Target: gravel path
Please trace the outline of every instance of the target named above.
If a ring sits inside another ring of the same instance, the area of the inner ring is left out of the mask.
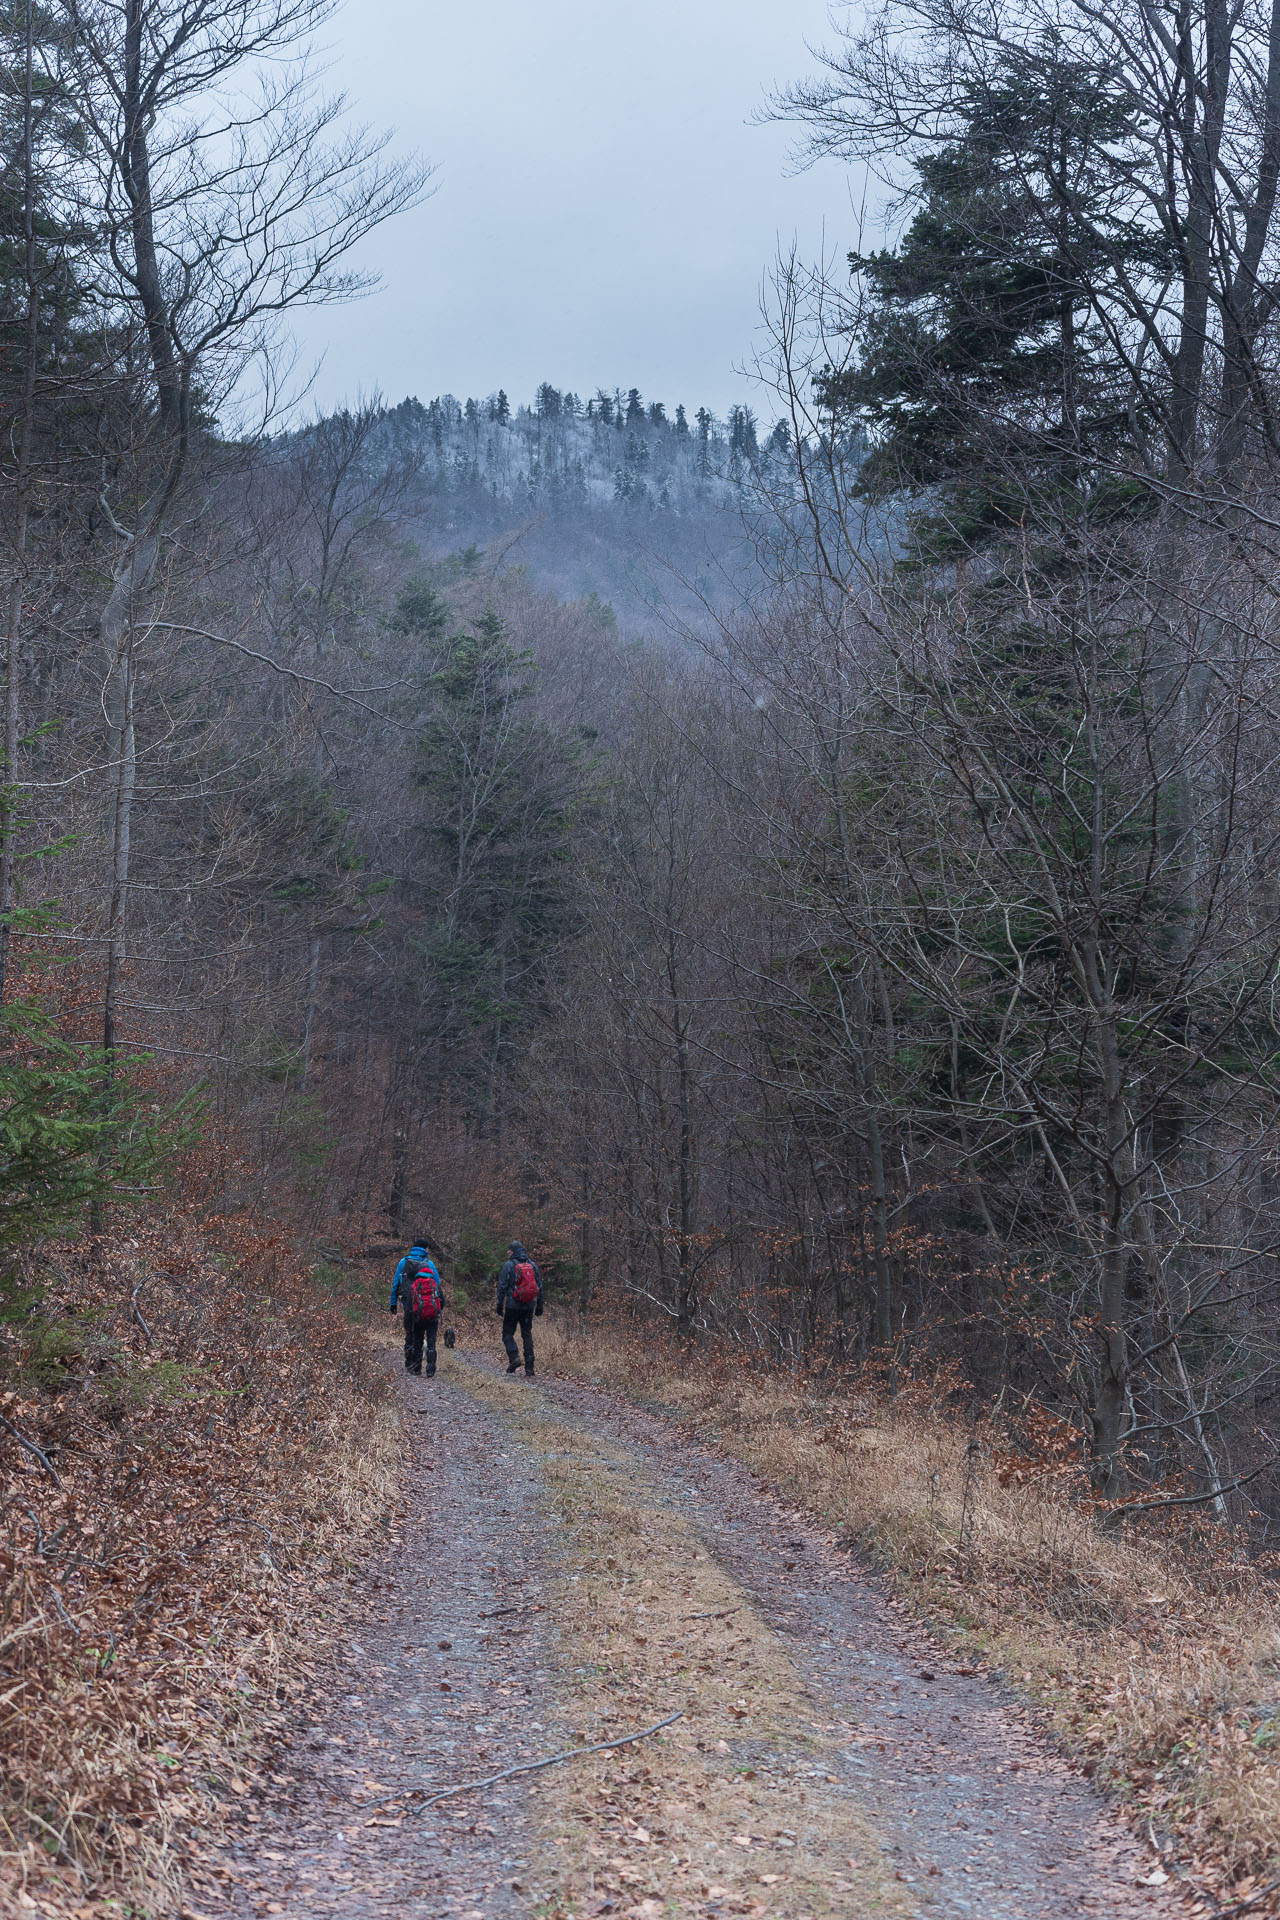
[[[403,1380],[414,1462],[407,1474],[403,1540],[367,1597],[365,1625],[353,1635],[327,1710],[299,1726],[268,1793],[245,1809],[239,1834],[211,1878],[193,1880],[189,1911],[213,1920],[262,1914],[361,1920],[387,1914],[418,1920],[447,1915],[497,1916],[525,1911],[520,1895],[527,1839],[519,1781],[412,1816],[366,1810],[380,1790],[479,1778],[549,1750],[551,1684],[547,1664],[539,1529],[528,1520],[537,1503],[537,1472],[508,1447],[501,1424],[457,1384],[439,1378]]]
[[[393,1913],[408,1920],[488,1920],[529,1910],[528,1886],[554,1878],[547,1859],[529,1862],[533,1840],[519,1780],[415,1817],[369,1807],[380,1791],[470,1779],[557,1749],[555,1652],[542,1595],[552,1598],[557,1536],[540,1504],[537,1466],[507,1440],[501,1415],[487,1411],[467,1390],[468,1365],[453,1363],[448,1378],[404,1382],[415,1453],[401,1543],[371,1591],[327,1710],[299,1727],[269,1791],[246,1806],[237,1836],[214,1872],[193,1877],[187,1912],[214,1920],[283,1913],[292,1920],[357,1920]],[[553,1416],[626,1450],[652,1496],[671,1501],[787,1646],[834,1741],[836,1788],[869,1817],[908,1903],[920,1916],[979,1916],[979,1920],[1170,1920],[1186,1911],[1174,1888],[1140,1885],[1157,1863],[1096,1793],[1045,1746],[1027,1717],[994,1680],[958,1668],[821,1529],[778,1502],[749,1475],[657,1417],[572,1382],[509,1383],[512,1394],[537,1394]]]
[[[995,1680],[966,1671],[888,1598],[879,1581],[843,1552],[831,1535],[778,1501],[745,1470],[692,1443],[668,1423],[585,1387],[558,1381],[552,1390],[561,1416],[571,1411],[592,1430],[631,1447],[647,1476],[661,1475],[708,1545],[734,1573],[764,1617],[782,1636],[830,1723],[847,1741],[841,1763],[922,1915],[979,1916],[981,1920],[1073,1920],[1092,1914],[1108,1920],[1168,1920],[1187,1911],[1175,1888],[1140,1885],[1159,1864],[1118,1815],[1046,1745],[1029,1718]]]

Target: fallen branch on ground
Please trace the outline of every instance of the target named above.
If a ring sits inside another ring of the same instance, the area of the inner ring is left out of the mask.
[[[1102,1510],[1110,1517],[1116,1516],[1125,1517],[1134,1514],[1204,1505],[1242,1488],[1258,1478],[1275,1465],[1280,1453],[1273,1452],[1262,1464],[1225,1482],[1217,1484],[1206,1492],[1116,1503],[1104,1506]]]
[[[154,1344],[154,1338],[151,1330],[138,1305],[138,1298],[144,1283],[140,1282],[133,1292],[131,1298],[131,1316],[142,1330],[149,1344]]]
[[[1280,1889],[1280,1880],[1273,1880],[1266,1885],[1244,1898],[1223,1906],[1213,1901],[1214,1920],[1242,1920],[1243,1916],[1254,1913]]]
[[[701,1612],[681,1617],[683,1623],[701,1620],[714,1620],[726,1618],[741,1611],[740,1606],[717,1611]]]
[[[458,1794],[488,1787],[520,1774],[535,1772],[572,1759],[624,1746],[650,1737],[685,1716],[681,1710],[649,1728],[607,1741],[564,1751],[535,1762],[522,1763],[482,1779],[453,1785],[436,1791],[418,1805],[406,1810],[418,1815],[439,1801]],[[408,1794],[423,1791],[419,1788],[409,1788],[362,1805],[357,1811],[363,1812],[404,1800]]]
[[[47,1455],[37,1444],[22,1433],[1,1414],[0,1424],[18,1443],[25,1450],[37,1460],[56,1487],[61,1489],[62,1483]]]

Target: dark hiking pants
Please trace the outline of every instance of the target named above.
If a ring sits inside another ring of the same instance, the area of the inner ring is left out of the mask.
[[[505,1309],[502,1322],[502,1341],[511,1365],[517,1365],[518,1356],[515,1334],[519,1327],[523,1351],[524,1370],[528,1374],[534,1371],[533,1321],[535,1309],[531,1306]]]
[[[426,1318],[413,1314],[406,1305],[404,1312],[404,1357],[406,1370],[415,1373],[422,1373],[423,1350],[425,1341],[428,1374],[434,1374],[436,1367],[438,1317]]]

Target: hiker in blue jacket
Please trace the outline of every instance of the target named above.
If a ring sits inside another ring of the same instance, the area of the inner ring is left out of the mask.
[[[515,1374],[520,1366],[515,1337],[517,1326],[520,1330],[525,1376],[532,1378],[535,1371],[532,1326],[533,1317],[542,1315],[544,1301],[540,1271],[518,1240],[510,1244],[508,1258],[502,1267],[498,1278],[496,1311],[502,1318],[502,1341],[508,1357],[507,1374]]]
[[[425,1238],[419,1238],[398,1264],[391,1287],[389,1311],[395,1315],[398,1300],[402,1303],[404,1322],[404,1364],[407,1372],[421,1376],[425,1340],[427,1378],[435,1374],[439,1320],[444,1304],[444,1296],[438,1268],[429,1254]],[[434,1307],[434,1313],[423,1309],[428,1306]]]

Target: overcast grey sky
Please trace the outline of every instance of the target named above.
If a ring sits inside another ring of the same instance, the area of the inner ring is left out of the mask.
[[[837,165],[788,174],[789,130],[750,123],[768,88],[813,70],[806,44],[831,40],[826,0],[641,0],[602,6],[598,0],[350,0],[326,34],[334,81],[350,95],[359,115],[439,164],[435,194],[368,244],[363,261],[382,270],[383,286],[351,308],[303,315],[296,330],[305,359],[324,358],[313,397],[326,406],[377,387],[390,402],[409,394],[486,394],[502,384],[514,400],[529,398],[541,379],[588,394],[599,384],[638,384],[646,396],[723,410],[753,392],[733,371],[753,350],[761,278],[779,243],[796,237],[807,254],[852,239],[848,182]]]

